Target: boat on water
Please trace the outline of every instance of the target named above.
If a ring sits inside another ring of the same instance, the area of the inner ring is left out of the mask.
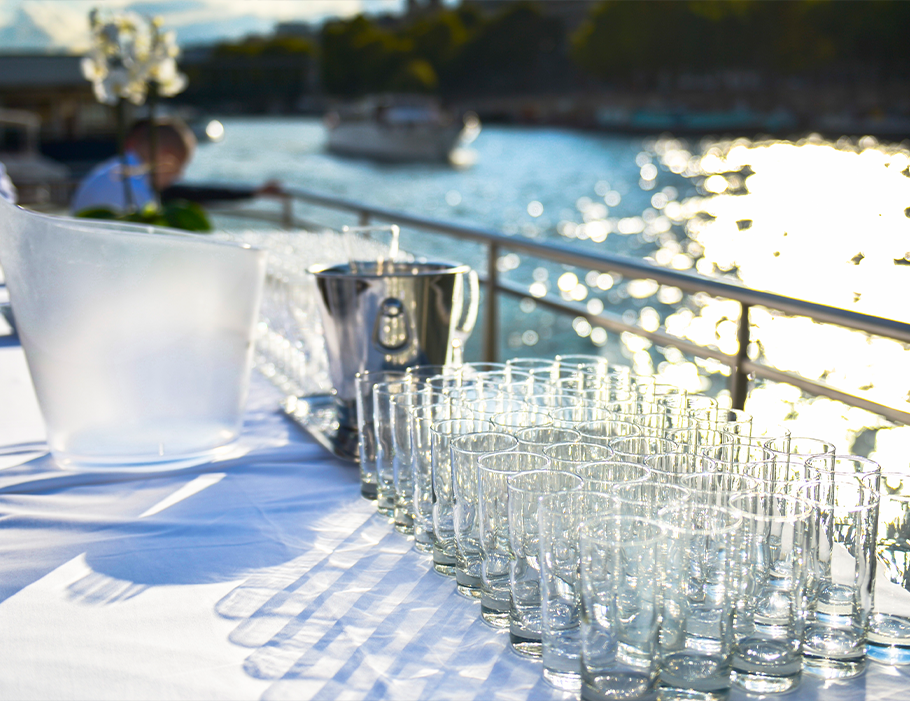
[[[480,132],[480,122],[475,114],[457,115],[443,108],[435,101],[424,98],[374,98],[330,112],[324,117],[328,132],[327,149],[335,154],[396,162],[436,162],[449,160],[454,150],[473,141]]]

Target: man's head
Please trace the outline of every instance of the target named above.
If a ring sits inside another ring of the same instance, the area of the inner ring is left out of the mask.
[[[163,189],[178,179],[186,165],[192,157],[197,142],[191,130],[181,120],[162,118],[155,120],[155,134],[157,142],[156,153],[156,172],[155,183],[158,190]],[[140,120],[133,125],[126,140],[126,147],[147,163],[152,163],[151,150],[151,124],[149,120]]]

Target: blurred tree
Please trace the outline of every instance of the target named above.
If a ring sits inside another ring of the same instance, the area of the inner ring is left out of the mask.
[[[477,93],[501,92],[512,93],[547,88],[553,74],[552,65],[565,40],[565,30],[560,20],[543,14],[534,2],[517,2],[488,19],[482,19],[473,29],[452,63],[446,86],[451,91]]]

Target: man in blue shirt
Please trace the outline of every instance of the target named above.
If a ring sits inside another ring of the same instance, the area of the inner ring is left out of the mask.
[[[89,208],[107,208],[119,213],[140,210],[150,203],[157,204],[157,199],[151,185],[150,173],[151,163],[151,124],[147,119],[136,123],[130,131],[125,144],[125,158],[114,157],[98,165],[87,174],[75,192],[70,208],[74,214]],[[155,178],[157,190],[162,191],[179,178],[185,166],[192,157],[196,144],[195,136],[185,124],[176,120],[161,119],[156,121],[157,154]]]

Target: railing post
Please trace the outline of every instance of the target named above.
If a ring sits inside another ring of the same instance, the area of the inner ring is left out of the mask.
[[[282,197],[282,226],[286,229],[291,230],[294,226],[294,202],[293,197],[285,193]]]
[[[359,214],[359,226],[369,226],[371,218],[369,213],[367,211],[361,210]]]
[[[730,385],[732,404],[733,409],[744,409],[746,399],[748,392],[748,375],[743,368],[745,362],[748,358],[748,349],[750,341],[749,305],[741,302],[741,313],[737,332],[738,348],[730,380]]]
[[[484,362],[496,362],[498,351],[498,267],[499,247],[494,243],[490,243],[488,247],[487,272],[487,281],[485,293],[484,314],[483,358]]]

